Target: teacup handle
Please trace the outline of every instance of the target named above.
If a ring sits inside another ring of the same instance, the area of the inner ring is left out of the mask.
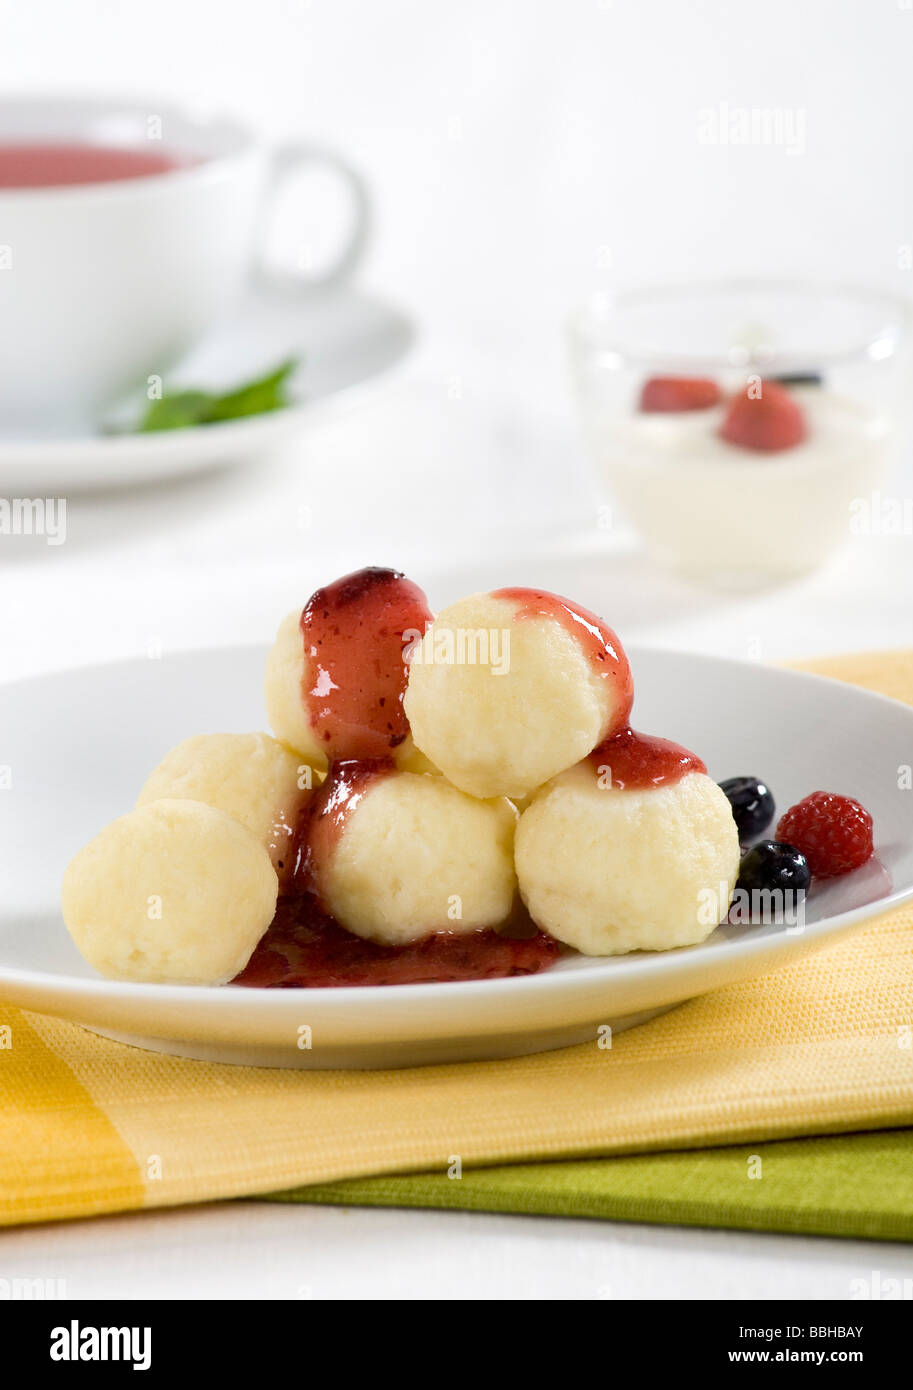
[[[261,227],[268,225],[279,188],[290,173],[307,166],[315,166],[331,170],[347,188],[352,208],[351,225],[338,251],[328,265],[314,275],[305,270],[287,271],[268,265],[264,260],[261,242],[254,259],[254,275],[268,286],[285,290],[309,290],[337,283],[349,276],[361,260],[369,239],[371,219],[371,202],[367,188],[362,178],[344,158],[332,150],[302,142],[292,142],[281,146],[272,152],[262,202]]]

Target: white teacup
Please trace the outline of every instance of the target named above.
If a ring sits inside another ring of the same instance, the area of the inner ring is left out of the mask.
[[[162,372],[191,347],[233,301],[251,274],[261,271],[262,224],[278,184],[292,168],[317,163],[332,168],[347,184],[353,206],[349,231],[334,260],[317,276],[295,275],[297,286],[321,284],[347,276],[362,255],[368,227],[368,197],[360,178],[335,153],[302,143],[269,150],[250,130],[230,120],[212,119],[158,105],[91,99],[27,98],[0,101],[0,433],[33,429],[50,415],[93,422],[111,400]],[[69,177],[85,178],[82,182],[57,183],[55,157]]]

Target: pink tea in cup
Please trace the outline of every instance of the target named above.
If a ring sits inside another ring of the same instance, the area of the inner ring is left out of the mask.
[[[191,164],[191,159],[162,150],[123,148],[91,144],[31,143],[0,143],[0,189],[17,189],[67,186],[111,182],[166,173]]]

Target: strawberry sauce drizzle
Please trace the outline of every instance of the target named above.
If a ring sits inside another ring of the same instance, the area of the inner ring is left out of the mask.
[[[675,783],[691,772],[706,773],[706,766],[699,757],[683,747],[669,740],[639,733],[626,727],[596,747],[589,756],[589,761],[597,772],[607,767],[611,775],[611,786],[616,789],[642,790]]]
[[[326,779],[301,809],[293,849],[290,885],[297,893],[311,893],[320,897],[322,871],[329,862],[342,835],[348,818],[372,786],[379,780],[395,771],[393,758],[365,760],[347,760],[334,763]]]
[[[519,605],[513,621],[521,621],[542,617],[553,618],[579,643],[594,672],[612,687],[615,715],[610,733],[626,724],[633,702],[633,678],[625,652],[615,632],[596,615],[576,603],[547,591],[516,587],[495,591],[491,597],[509,600]]]
[[[405,739],[410,728],[402,705],[408,676],[404,652],[408,633],[422,634],[433,618],[423,591],[397,571],[369,566],[316,591],[302,611],[301,630],[307,667],[301,695],[311,724],[329,760],[384,759]]]
[[[312,987],[373,986],[498,978],[536,973],[554,964],[563,952],[559,943],[537,930],[525,937],[511,936],[490,928],[464,934],[442,931],[405,946],[391,947],[364,940],[345,930],[323,910],[313,893],[286,895],[279,899],[275,919],[234,984],[256,987]]]

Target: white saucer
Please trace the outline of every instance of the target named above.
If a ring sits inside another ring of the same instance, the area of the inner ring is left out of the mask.
[[[295,403],[288,409],[197,428],[137,434],[104,433],[100,423],[49,417],[38,434],[5,438],[0,423],[0,473],[6,493],[47,496],[82,489],[129,485],[241,461],[272,448],[301,428],[317,406],[347,398],[350,392],[399,362],[414,339],[414,325],[403,313],[350,286],[330,290],[287,294],[252,287],[233,315],[166,376],[166,389],[193,386],[216,390],[244,383],[293,355],[301,359],[302,367],[291,384]],[[133,404],[131,418],[140,418],[147,402],[141,394]]]
[[[285,1067],[381,1067],[511,1056],[595,1040],[600,1026],[625,1027],[697,994],[774,970],[913,896],[913,828],[909,791],[898,788],[897,769],[908,763],[913,742],[913,708],[840,683],[785,670],[678,653],[629,649],[637,685],[636,727],[681,741],[702,754],[714,778],[753,773],[768,780],[782,809],[819,787],[857,796],[873,813],[879,862],[814,890],[800,934],[775,926],[721,926],[699,947],[601,960],[571,955],[540,976],[450,984],[304,990],[180,987],[104,981],[82,960],[66,932],[59,911],[59,884],[65,863],[103,824],[130,808],[147,774],[168,748],[192,733],[263,727],[261,683],[265,649],[235,647],[87,668],[0,686],[1,761],[11,762],[13,786],[0,792],[0,999],[66,1018],[144,1048],[219,1061]],[[298,1048],[302,1023],[312,1028],[312,1050]]]

